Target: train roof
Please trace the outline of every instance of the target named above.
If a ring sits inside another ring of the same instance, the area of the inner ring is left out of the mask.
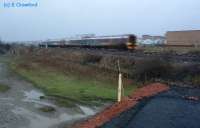
[[[80,40],[87,40],[102,39],[126,39],[130,37],[128,36],[136,36],[133,34],[128,34],[124,35],[120,35],[106,36],[102,36],[88,37],[84,37],[74,38],[62,40],[66,42],[68,41],[72,41],[75,40],[73,41]],[[57,40],[59,39],[55,40],[49,40],[39,43],[42,44],[47,44],[45,43],[52,44],[59,44],[61,40]]]
[[[129,35],[125,35],[111,36],[104,36],[90,37],[85,37],[73,39],[68,39],[71,40],[85,40],[98,39],[116,39],[125,38],[129,38],[129,36],[131,36],[131,34]],[[132,36],[136,36],[134,35],[132,35]]]

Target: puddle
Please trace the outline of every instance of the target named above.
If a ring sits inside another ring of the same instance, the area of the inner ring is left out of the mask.
[[[16,108],[12,111],[16,114],[19,115],[24,116],[29,119],[30,122],[28,127],[27,125],[27,128],[48,128],[52,126],[55,126],[63,122],[72,121],[70,120],[79,119],[85,117],[85,116],[80,114],[76,114],[72,115],[67,113],[64,113],[57,115],[56,114],[52,117],[48,116],[40,115],[34,112],[27,110],[29,109],[21,108]]]
[[[32,91],[24,91],[24,94],[27,100],[40,100],[40,97],[45,95],[41,92],[34,90],[30,90]]]
[[[96,112],[94,110],[84,106],[79,105],[80,109],[82,110],[84,114],[89,116],[90,115],[94,115]]]
[[[23,100],[25,102],[35,103],[35,106],[39,107],[44,106],[49,106],[56,107],[56,105],[53,105],[55,104],[48,102],[50,101],[42,100],[40,98],[41,96],[45,96],[43,95],[45,94],[37,90],[33,90],[29,91],[25,91],[23,92],[25,97]]]
[[[95,114],[99,109],[94,107],[91,108],[86,106],[81,105],[77,105],[77,109],[80,109],[80,111],[77,111],[73,108],[63,108],[58,106],[54,104],[48,100],[42,99],[40,99],[41,96],[45,96],[43,93],[37,90],[31,89],[33,90],[27,91],[23,91],[24,95],[24,97],[22,100],[23,102],[32,104],[29,108],[25,107],[17,107],[14,109],[13,110],[14,113],[24,117],[28,119],[30,122],[30,126],[26,127],[29,128],[48,128],[54,126],[56,126],[54,128],[58,125],[62,123],[66,123],[66,122],[78,120],[85,117],[90,116]],[[43,112],[40,111],[39,108],[45,106],[50,106],[55,108],[56,110],[57,111],[47,113]]]

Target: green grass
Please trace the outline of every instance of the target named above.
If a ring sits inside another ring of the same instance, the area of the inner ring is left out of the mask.
[[[5,92],[9,90],[11,88],[9,86],[2,84],[0,84],[0,92]]]
[[[71,101],[76,102],[90,104],[95,104],[101,101],[114,101],[116,100],[117,92],[117,86],[107,83],[90,79],[84,79],[84,77],[79,79],[73,76],[68,76],[60,72],[54,71],[48,69],[43,67],[43,68],[39,67],[32,70],[28,69],[18,68],[17,67],[15,63],[13,63],[12,65],[11,63],[11,68],[25,78],[33,83],[37,87],[41,89],[48,95],[60,98],[58,100],[61,105],[65,105],[67,106],[71,105]],[[125,88],[125,95],[127,95],[131,93],[135,88],[136,90],[136,86],[130,86]]]

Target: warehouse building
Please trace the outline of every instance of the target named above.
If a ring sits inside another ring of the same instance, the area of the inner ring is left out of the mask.
[[[166,33],[166,45],[173,46],[200,46],[200,30],[189,30],[187,31],[170,31]]]
[[[140,38],[138,38],[138,43],[141,45],[159,45],[164,44],[165,40],[165,37],[161,36],[157,36],[147,35],[142,35],[142,37]]]

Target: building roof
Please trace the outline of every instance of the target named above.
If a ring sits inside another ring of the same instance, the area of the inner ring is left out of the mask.
[[[200,32],[200,30],[180,30],[176,31],[167,31],[167,33],[172,32],[196,32],[194,31]]]

